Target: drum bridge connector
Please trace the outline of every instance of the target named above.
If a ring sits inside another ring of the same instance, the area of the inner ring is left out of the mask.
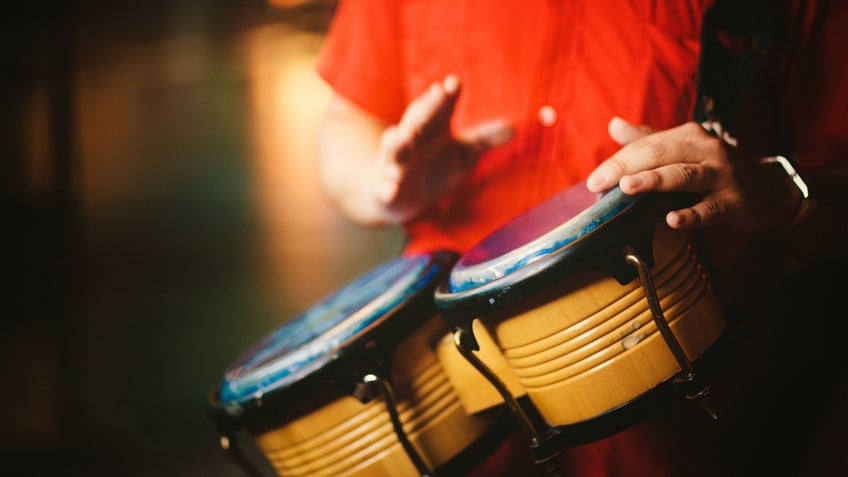
[[[694,367],[670,327],[664,315],[649,266],[631,247],[626,247],[624,251],[624,258],[626,262],[634,267],[638,272],[654,322],[668,347],[682,370],[673,381],[675,386],[687,400],[693,401],[706,412],[710,420],[718,420],[718,413],[710,389],[710,385],[703,383],[696,373]]]
[[[548,477],[561,477],[558,468],[558,458],[562,451],[562,436],[558,429],[535,422],[500,378],[474,354],[474,351],[480,351],[480,346],[469,325],[468,327],[457,327],[453,333],[454,345],[463,357],[480,373],[485,377],[503,399],[506,406],[529,439],[534,462],[541,473]]]

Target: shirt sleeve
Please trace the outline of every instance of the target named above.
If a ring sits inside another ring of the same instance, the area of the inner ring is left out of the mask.
[[[395,123],[400,119],[404,106],[401,81],[400,45],[397,2],[387,0],[340,0],[318,58],[316,68],[319,75],[337,92],[361,108],[390,123]]]
[[[848,23],[848,2],[812,0],[800,3],[807,5],[807,10],[800,12],[801,26],[801,41],[789,74],[789,86],[786,94],[790,97],[790,109],[794,116],[794,126],[798,160],[801,167],[810,170],[844,164],[848,161],[848,64],[840,52],[844,48]]]

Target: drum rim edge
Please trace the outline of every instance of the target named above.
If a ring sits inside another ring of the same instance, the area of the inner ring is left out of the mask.
[[[318,408],[339,397],[353,396],[354,381],[332,377],[336,375],[346,376],[362,365],[347,364],[347,360],[331,360],[323,367],[286,386],[274,389],[238,403],[225,403],[220,398],[220,387],[223,380],[219,379],[207,392],[206,405],[208,415],[223,433],[245,430],[252,432],[261,432],[283,424],[305,413]],[[447,274],[458,256],[455,252],[440,250],[435,252],[416,254],[429,256],[425,270],[433,274],[418,292],[400,301],[386,316],[397,316],[382,327],[374,330],[375,334],[359,334],[344,345],[348,347],[346,353],[352,358],[371,351],[365,349],[369,343],[389,335],[396,336],[408,336],[438,314],[433,298],[434,290]],[[290,399],[293,395],[306,395],[311,398],[299,404]],[[392,353],[397,342],[384,344],[387,353]],[[392,259],[402,259],[404,255]]]
[[[586,270],[594,269],[611,276],[622,284],[628,283],[639,275],[634,268],[626,264],[620,256],[606,257],[593,261],[586,257],[595,249],[605,245],[620,250],[629,245],[641,252],[645,261],[653,267],[653,237],[657,223],[669,210],[691,205],[694,201],[694,195],[685,193],[658,192],[631,196],[636,199],[625,210],[601,224],[589,233],[542,258],[505,276],[487,282],[479,286],[455,292],[450,290],[448,280],[443,280],[436,289],[434,297],[435,304],[444,318],[457,327],[468,327],[472,320],[543,290],[552,284]],[[652,224],[648,232],[644,231],[645,221],[650,219]]]

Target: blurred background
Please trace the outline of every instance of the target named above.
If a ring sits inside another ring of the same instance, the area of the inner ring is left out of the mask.
[[[4,7],[0,46],[0,107],[3,301],[0,340],[0,375],[6,390],[0,398],[0,449],[7,475],[156,476],[243,476],[218,447],[218,436],[206,413],[206,394],[240,353],[285,321],[376,264],[398,254],[402,238],[397,229],[367,230],[349,223],[333,210],[318,189],[313,132],[330,91],[314,72],[314,62],[335,5],[332,0],[51,0],[14,3]]]

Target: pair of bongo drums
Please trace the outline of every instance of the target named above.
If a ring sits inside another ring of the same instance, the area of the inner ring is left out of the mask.
[[[234,436],[246,430],[279,476],[364,476],[465,475],[482,465],[517,428],[526,432],[534,463],[544,470],[565,447],[601,439],[627,427],[681,396],[703,405],[713,417],[706,374],[726,323],[692,236],[665,226],[665,212],[690,204],[688,195],[660,193],[628,196],[616,188],[598,197],[581,183],[557,194],[498,229],[462,256],[447,252],[400,256],[368,271],[276,330],[234,361],[208,395],[208,410],[221,432],[222,443],[250,474],[256,469],[239,451]]]

